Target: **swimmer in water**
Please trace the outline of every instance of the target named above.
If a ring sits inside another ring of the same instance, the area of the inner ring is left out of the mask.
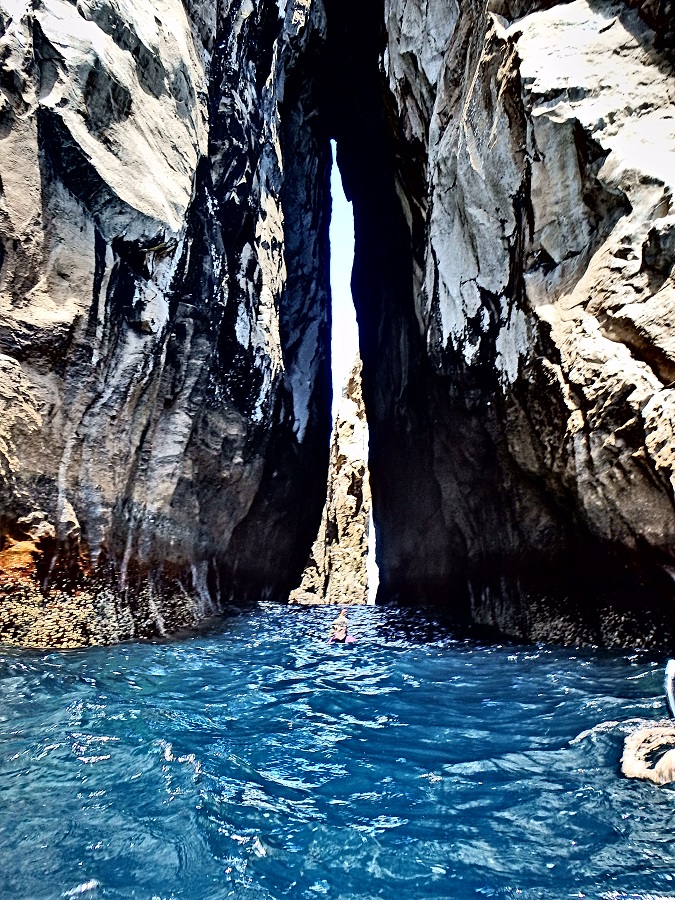
[[[346,641],[348,632],[348,621],[346,613],[346,609],[343,609],[338,617],[334,621],[331,626],[329,641],[343,643]]]

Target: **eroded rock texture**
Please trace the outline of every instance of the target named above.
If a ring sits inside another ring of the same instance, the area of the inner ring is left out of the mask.
[[[33,0],[0,0],[0,554],[3,636],[32,642],[42,618],[70,624],[59,641],[107,639],[178,626],[228,597],[285,596],[301,573],[323,505],[329,433],[328,322],[328,139],[335,136],[343,181],[355,211],[356,255],[353,283],[359,326],[382,600],[441,603],[455,614],[525,638],[612,643],[675,642],[674,422],[675,94],[671,0],[465,0],[222,0],[217,4],[198,0]],[[42,614],[42,591],[56,610]]]
[[[31,643],[77,643],[116,639],[189,624],[222,599],[285,595],[299,576],[323,506],[330,416],[330,386],[326,351],[328,331],[328,145],[318,139],[310,68],[326,30],[322,9],[308,0],[288,1],[115,0],[0,0],[0,535],[1,638]],[[59,633],[41,633],[42,593],[48,595]],[[294,500],[302,484],[303,504]]]
[[[304,604],[336,604],[341,605],[364,604],[368,602],[368,576],[367,563],[371,509],[371,500],[368,471],[368,434],[361,382],[362,365],[359,358],[349,376],[337,409],[331,444],[327,497],[317,538],[314,544],[299,588],[291,593],[290,602]]]
[[[356,16],[356,3],[327,2],[330,40],[337,60],[340,26],[354,83],[331,94],[341,170],[355,209],[357,252],[354,281],[364,364],[364,393],[371,424],[371,472],[382,598],[442,601],[461,615],[522,637],[601,642],[672,641],[675,562],[673,368],[675,101],[670,4],[630,4],[603,0],[492,2],[385,0],[383,28],[373,11]]]

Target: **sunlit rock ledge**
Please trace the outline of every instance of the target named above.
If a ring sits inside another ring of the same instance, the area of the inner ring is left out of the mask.
[[[639,729],[626,736],[621,763],[621,771],[627,777],[648,780],[660,785],[675,783],[675,725],[668,719]]]

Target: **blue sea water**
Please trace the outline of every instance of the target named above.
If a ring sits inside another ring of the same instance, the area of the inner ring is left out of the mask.
[[[168,643],[136,644],[66,653],[0,651],[0,897],[180,900],[335,898],[346,900],[441,898],[675,898],[675,790],[623,779],[618,771],[623,739],[639,720],[663,718],[662,658],[650,654],[482,644],[456,639],[440,625],[395,611],[362,607],[351,614],[358,641],[353,649],[324,642],[331,612],[267,605],[224,621],[221,630]]]

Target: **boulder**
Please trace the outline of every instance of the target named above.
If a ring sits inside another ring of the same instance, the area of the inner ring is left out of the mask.
[[[675,783],[675,726],[667,723],[656,723],[651,726],[638,729],[627,736],[621,761],[621,770],[625,777],[648,780],[660,785]]]

